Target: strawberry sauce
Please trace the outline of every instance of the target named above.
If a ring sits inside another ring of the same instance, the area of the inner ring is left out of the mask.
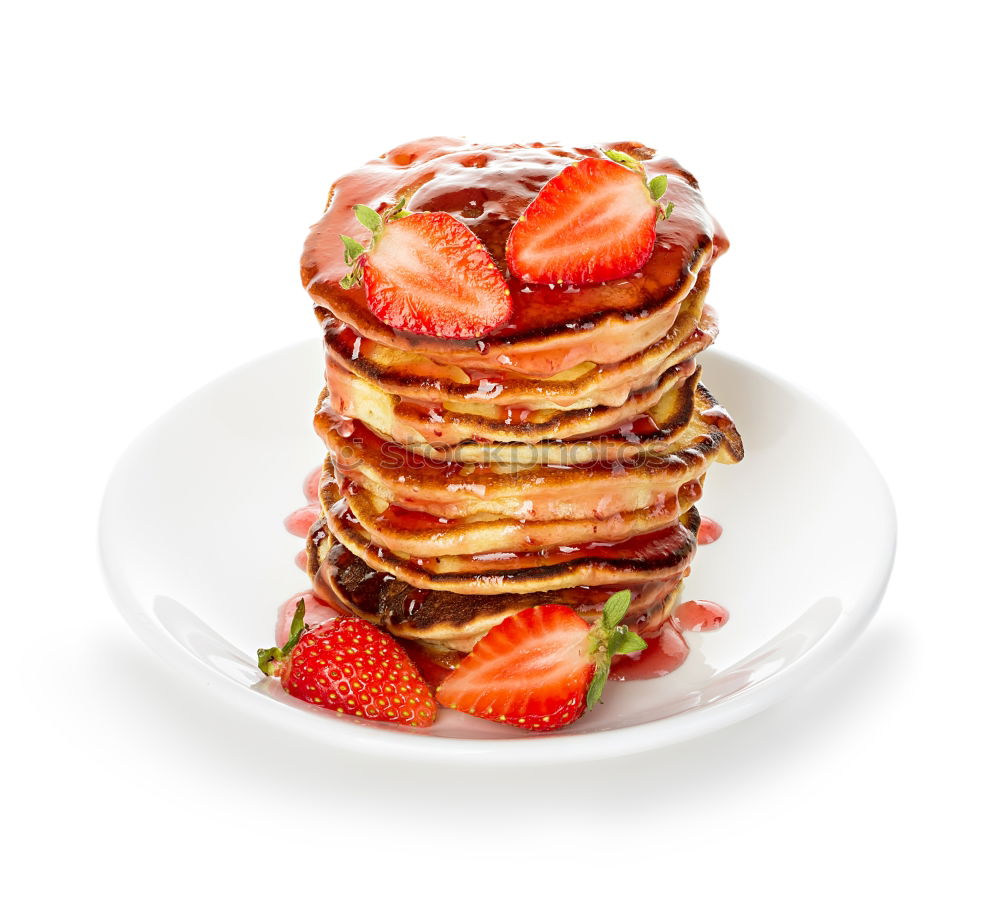
[[[314,503],[298,509],[285,518],[284,525],[288,532],[297,537],[305,538],[320,514],[319,505]]]
[[[715,520],[701,515],[701,522],[698,533],[698,545],[705,545],[713,543],[721,537],[723,530],[722,525]]]
[[[729,620],[729,613],[725,608],[714,602],[703,600],[690,600],[679,605],[673,612],[673,623],[682,631],[700,632],[711,631],[721,628]]]
[[[281,646],[288,640],[292,618],[293,618],[299,601],[305,601],[305,614],[304,621],[307,626],[315,626],[341,614],[335,609],[316,595],[312,590],[300,592],[292,596],[279,607],[275,631],[276,645]]]
[[[653,679],[673,672],[683,664],[689,653],[689,647],[682,632],[706,632],[721,628],[729,619],[729,612],[718,603],[702,600],[689,600],[675,608],[670,619],[657,636],[646,636],[647,648],[631,655],[621,656],[613,661],[609,679],[621,680]]]
[[[303,482],[303,493],[310,504],[318,504],[319,500],[319,492],[320,480],[323,473],[323,466],[319,465],[310,472]]]
[[[666,675],[678,669],[688,657],[689,648],[681,633],[668,622],[659,635],[646,638],[648,648],[634,654],[621,656],[613,661],[609,679],[616,680],[633,680],[652,679]]]
[[[459,663],[463,656],[456,652],[445,652],[440,655],[434,655],[420,644],[409,640],[400,640],[400,643],[417,668],[424,680],[432,687],[437,687]]]

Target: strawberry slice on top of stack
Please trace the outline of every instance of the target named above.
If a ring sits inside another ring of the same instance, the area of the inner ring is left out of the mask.
[[[652,256],[657,220],[669,217],[674,205],[660,203],[669,179],[663,174],[647,182],[643,164],[626,153],[608,149],[606,160],[588,157],[573,162],[543,187],[510,231],[506,247],[507,264],[512,274],[529,283],[592,284],[618,279],[637,272]]]

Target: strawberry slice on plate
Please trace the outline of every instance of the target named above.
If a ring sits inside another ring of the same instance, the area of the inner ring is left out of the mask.
[[[349,236],[340,236],[345,248],[345,260],[352,270],[340,283],[346,289],[361,281],[369,308],[381,321],[394,328],[418,334],[457,339],[477,339],[508,321],[512,311],[511,294],[503,276],[478,237],[455,217],[443,212],[407,213],[403,199],[381,214],[361,204],[354,207],[356,217],[373,235],[368,249]]]
[[[545,731],[567,726],[598,702],[609,673],[612,656],[634,652],[646,647],[646,642],[621,623],[630,602],[630,591],[619,591],[607,601],[601,619],[591,627],[567,605],[540,605],[510,616],[489,631],[438,688],[437,699],[443,705],[482,718],[530,730]]]
[[[674,205],[660,203],[668,182],[664,174],[647,182],[643,164],[626,153],[607,149],[605,159],[587,157],[572,163],[543,186],[509,233],[505,257],[511,273],[526,282],[557,284],[594,284],[624,277],[637,272],[652,256],[657,220],[668,217]]]

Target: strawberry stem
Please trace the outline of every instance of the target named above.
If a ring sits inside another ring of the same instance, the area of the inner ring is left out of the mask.
[[[264,649],[258,649],[258,666],[264,674],[268,676],[277,675],[280,671],[281,662],[292,650],[299,641],[306,628],[304,623],[305,607],[304,599],[300,599],[296,606],[296,610],[291,623],[289,638],[281,648],[275,647]]]
[[[364,266],[362,257],[372,251],[383,233],[387,224],[411,214],[404,209],[407,198],[403,197],[382,213],[362,204],[354,205],[353,211],[358,222],[370,231],[372,238],[367,248],[351,236],[340,235],[344,248],[345,263],[352,268],[348,274],[340,280],[340,286],[345,289],[351,288],[361,281]]]
[[[596,658],[596,670],[587,691],[586,700],[586,710],[590,711],[599,701],[610,672],[611,662],[616,655],[635,652],[646,648],[647,644],[643,639],[622,623],[631,601],[631,591],[623,590],[612,595],[604,606],[601,619],[592,627],[590,635],[591,652]]]
[[[667,188],[668,180],[667,175],[658,175],[647,182],[645,169],[642,163],[629,154],[613,149],[604,149],[603,154],[609,159],[637,173],[642,178],[653,201],[657,203],[657,219],[668,219],[675,207],[672,202],[666,204],[659,202]]]

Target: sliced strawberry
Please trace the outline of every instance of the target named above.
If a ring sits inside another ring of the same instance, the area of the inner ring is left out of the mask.
[[[390,326],[413,333],[459,339],[476,339],[508,321],[512,310],[510,291],[503,277],[480,240],[467,227],[446,212],[405,213],[402,200],[381,216],[366,206],[354,207],[359,221],[372,231],[373,241],[367,250],[354,240],[342,235],[346,262],[355,268],[340,284],[347,288],[362,280],[368,306],[379,319]]]
[[[666,188],[666,176],[658,176],[647,184],[642,164],[626,154],[611,150],[605,153],[609,159],[585,158],[574,162],[545,184],[514,226],[507,240],[506,259],[510,272],[530,283],[591,284],[620,278],[636,272],[649,260],[654,246],[656,221],[668,216],[673,206],[657,203]]]
[[[647,643],[620,623],[629,605],[630,591],[621,591],[609,598],[600,621],[591,627],[567,605],[545,605],[529,608],[509,617],[489,631],[440,686],[437,693],[439,703],[475,716],[531,730],[552,730],[570,724],[599,700],[614,655],[643,649]]]

